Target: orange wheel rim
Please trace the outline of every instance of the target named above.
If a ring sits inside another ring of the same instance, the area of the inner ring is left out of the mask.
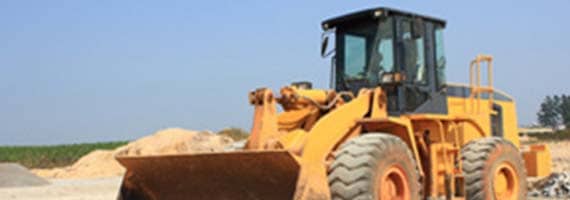
[[[378,192],[378,200],[410,200],[410,190],[409,185],[407,181],[407,177],[405,173],[401,168],[396,166],[392,166],[382,174],[378,180],[379,185]]]
[[[518,199],[519,182],[518,177],[515,170],[510,164],[506,163],[502,163],[502,164],[498,166],[494,174],[493,179],[493,186],[495,199],[508,200],[513,200]]]

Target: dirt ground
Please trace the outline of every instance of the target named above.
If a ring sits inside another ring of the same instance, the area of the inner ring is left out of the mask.
[[[0,200],[30,200],[35,199],[56,200],[111,200],[116,199],[122,176],[125,170],[115,159],[115,156],[135,156],[148,155],[179,154],[205,152],[216,152],[223,151],[227,145],[233,144],[233,140],[229,137],[217,135],[207,131],[194,131],[175,128],[171,128],[158,131],[154,134],[142,138],[114,150],[97,150],[86,155],[70,166],[52,169],[33,169],[30,171],[52,183],[46,186],[28,187],[20,187],[0,188]],[[8,180],[8,182],[17,182],[24,177],[19,176],[15,176]]]
[[[52,183],[47,186],[30,187],[20,188],[0,188],[0,199],[5,200],[33,200],[37,199],[56,200],[111,200],[116,199],[119,186],[121,181],[121,177],[113,177],[109,178],[89,179],[48,179]],[[570,141],[566,141],[562,142],[547,142],[552,152],[553,162],[553,171],[555,172],[570,171],[570,151],[567,150],[570,145]],[[547,199],[549,198],[528,198],[538,200]]]
[[[36,200],[40,199],[47,200],[111,200],[116,199],[119,186],[121,181],[121,177],[114,177],[112,178],[90,179],[62,180],[54,179],[50,180],[51,184],[46,186],[15,188],[0,188],[0,199],[5,200]]]
[[[74,180],[70,179],[51,180],[52,185],[35,187],[15,188],[0,188],[0,199],[5,200],[36,200],[40,199],[47,200],[112,200],[116,199],[119,186],[121,181],[121,177],[112,177],[114,178],[91,179],[78,179]],[[529,198],[529,200],[545,200],[550,198]]]
[[[552,154],[553,172],[566,172],[570,171],[570,141],[563,141],[561,142],[549,142],[547,143],[549,146]]]

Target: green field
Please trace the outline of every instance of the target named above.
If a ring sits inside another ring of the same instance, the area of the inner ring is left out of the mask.
[[[121,141],[119,142],[112,142],[90,143],[66,145],[38,146],[0,146],[0,162],[17,162],[29,168],[48,168],[68,166],[72,164],[83,156],[94,150],[110,150],[129,143],[126,141]],[[246,139],[249,135],[249,133],[239,128],[227,128],[218,132],[218,134],[230,137],[236,141]]]
[[[17,162],[29,168],[49,168],[67,166],[73,163],[83,156],[94,150],[103,149],[114,149],[128,143],[125,141],[123,142],[115,142],[93,143],[66,145],[42,146],[8,146],[0,147],[0,162]]]
[[[542,141],[557,141],[566,140],[570,140],[570,130],[562,130],[554,133],[548,134],[537,134],[530,136]]]

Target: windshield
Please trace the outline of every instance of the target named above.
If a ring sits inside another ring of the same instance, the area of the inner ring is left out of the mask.
[[[341,52],[341,63],[340,69],[342,69],[343,76],[341,76],[343,80],[339,80],[345,87],[350,88],[349,86],[375,86],[381,83],[380,79],[384,73],[394,72],[393,26],[391,19],[385,19],[378,24],[370,23],[364,23],[347,28],[341,31],[339,37],[339,46],[344,48]]]

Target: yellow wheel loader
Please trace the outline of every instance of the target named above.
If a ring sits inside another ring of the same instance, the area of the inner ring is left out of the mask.
[[[332,57],[331,90],[312,89],[310,82],[300,82],[282,88],[277,95],[265,87],[249,93],[249,101],[255,110],[251,135],[242,149],[227,152],[181,155],[141,156],[133,157],[117,156],[118,161],[127,169],[119,195],[121,200],[150,199],[170,200],[180,199],[228,200],[232,199],[257,200],[385,200],[436,199],[511,200],[526,199],[527,187],[526,176],[544,176],[550,174],[550,155],[545,145],[537,145],[522,150],[519,141],[514,99],[492,86],[492,56],[479,55],[470,64],[470,83],[465,85],[445,83],[446,59],[443,46],[443,32],[446,24],[443,20],[388,8],[374,8],[330,19],[321,24],[324,29],[322,55]],[[277,104],[283,108],[278,112]]]

